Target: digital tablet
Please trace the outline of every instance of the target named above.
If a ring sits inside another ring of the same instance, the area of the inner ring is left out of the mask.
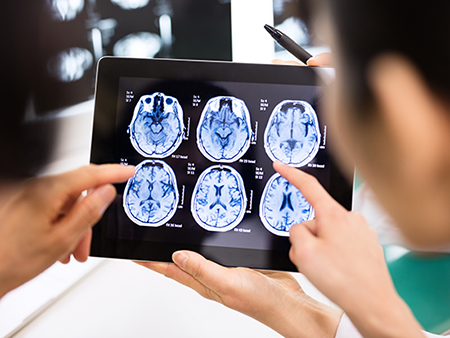
[[[294,271],[295,267],[289,260],[289,230],[292,225],[314,218],[314,210],[298,190],[273,170],[272,162],[278,160],[314,175],[335,199],[347,208],[351,208],[352,186],[341,174],[332,159],[327,137],[328,131],[319,104],[324,88],[317,83],[315,70],[307,67],[219,62],[105,57],[98,62],[91,158],[92,164],[117,163],[136,166],[136,175],[125,183],[116,185],[118,196],[93,230],[91,256],[170,262],[173,251],[184,249],[193,250],[222,265]]]

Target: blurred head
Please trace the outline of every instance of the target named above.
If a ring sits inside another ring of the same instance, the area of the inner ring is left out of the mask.
[[[450,0],[432,0],[426,3],[416,0],[325,0],[330,39],[337,78],[327,103],[330,121],[337,127],[336,138],[343,157],[353,162],[376,194],[382,204],[393,217],[404,234],[412,243],[426,246],[450,242],[450,68],[446,57],[450,54],[450,42],[446,36],[450,29]]]
[[[27,114],[32,115],[33,103],[33,88],[40,85],[37,72],[39,53],[39,41],[37,32],[39,31],[39,10],[41,5],[41,1],[5,0],[2,4],[3,8],[0,14],[0,40],[2,44],[2,51],[0,67],[0,181],[22,179],[36,174],[48,159],[54,134],[48,124],[33,120],[31,116],[27,118]]]

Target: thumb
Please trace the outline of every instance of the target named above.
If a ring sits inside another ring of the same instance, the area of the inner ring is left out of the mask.
[[[224,280],[224,276],[227,276],[228,269],[206,259],[199,254],[188,251],[178,251],[173,254],[172,258],[175,264],[181,269],[208,288],[219,291],[221,288],[225,287]]]
[[[328,67],[332,65],[332,57],[331,53],[329,53],[325,52],[314,56],[307,60],[307,66],[328,66]]]

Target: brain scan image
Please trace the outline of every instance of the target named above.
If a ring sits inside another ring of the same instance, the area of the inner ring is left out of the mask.
[[[248,109],[243,101],[234,97],[224,96],[212,98],[207,102],[202,112],[197,129],[197,145],[202,154],[209,160],[213,162],[229,163],[238,160],[248,149],[250,145],[250,140],[252,135],[250,117]]]
[[[135,223],[142,226],[157,227],[163,225],[172,218],[176,211],[179,198],[176,177],[171,167],[161,160],[145,160],[136,167],[136,172],[135,176],[129,179],[126,185],[123,196],[123,207],[128,217]]]
[[[297,167],[304,166],[314,158],[318,152],[321,136],[317,116],[314,110],[310,104],[304,101],[285,100],[279,103],[272,112],[265,130],[264,137],[264,145],[266,153],[272,161],[278,160],[286,164]]]
[[[314,211],[312,207],[303,196],[300,191],[279,174],[275,174],[270,178],[265,187],[261,198],[260,207],[260,218],[266,229],[276,235],[283,236],[289,236],[289,231],[292,225],[306,221],[314,218]]]
[[[140,98],[134,110],[133,117],[128,130],[131,142],[133,146],[142,156],[154,158],[163,158],[169,156],[178,148],[181,143],[184,131],[183,116],[183,110],[177,99],[159,92],[149,95],[145,95]]]
[[[200,226],[209,231],[224,232],[232,229],[240,223],[244,217],[247,201],[245,190],[242,177],[234,168],[224,165],[216,165],[208,168],[201,174],[195,186],[191,202],[191,211],[195,220]]]

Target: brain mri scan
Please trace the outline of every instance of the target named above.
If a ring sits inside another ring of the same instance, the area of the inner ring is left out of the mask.
[[[234,97],[221,96],[212,98],[207,102],[202,112],[197,129],[197,145],[202,154],[210,161],[215,162],[229,163],[238,160],[249,149],[252,133],[251,129],[250,114],[248,109],[243,101]]]
[[[232,229],[238,225],[242,220],[244,216],[247,204],[247,200],[242,177],[234,168],[226,165],[216,165],[208,168],[201,174],[195,186],[191,202],[191,211],[195,220],[200,226],[209,231],[224,232]]]
[[[314,110],[310,104],[304,101],[285,100],[279,103],[272,112],[265,130],[264,137],[264,147],[267,154],[272,161],[278,160],[286,164],[297,167],[304,166],[314,158],[318,152],[321,136],[317,116]]]
[[[154,158],[163,158],[172,154],[179,146],[182,140],[184,131],[183,116],[183,110],[177,99],[159,92],[149,95],[145,95],[140,98],[135,108],[132,120],[129,126],[128,131],[132,145],[142,156]]]
[[[135,176],[129,179],[126,185],[123,196],[123,206],[126,213],[131,220],[135,223],[142,226],[157,227],[163,225],[172,218],[176,211],[179,197],[176,178],[174,173],[171,167],[161,160],[145,160],[136,167],[136,172]]]
[[[306,200],[298,189],[291,184],[284,178],[277,173],[270,178],[265,187],[261,198],[260,207],[260,218],[265,227],[271,232],[276,235],[283,236],[289,236],[289,231],[292,225],[306,221],[314,218],[314,211],[312,207]]]

